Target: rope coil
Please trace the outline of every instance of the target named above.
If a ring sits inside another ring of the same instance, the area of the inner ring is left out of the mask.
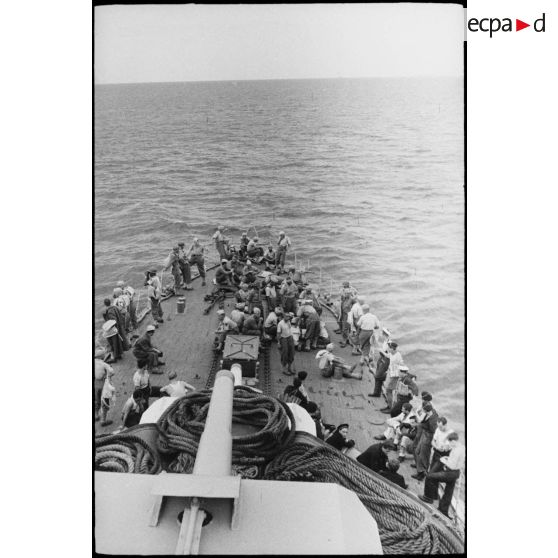
[[[313,482],[328,482],[335,483],[354,492],[377,522],[383,549],[385,554],[463,553],[464,549],[458,533],[450,523],[443,522],[409,494],[342,453],[314,437],[299,432],[295,441],[266,466],[263,478],[269,480],[283,480]]]
[[[233,465],[251,466],[256,465],[264,465],[291,443],[296,433],[294,417],[288,406],[273,398],[259,394],[244,386],[237,386],[233,393],[233,422],[254,426],[260,428],[256,433],[240,436],[233,436],[232,459]],[[179,399],[162,414],[157,423],[160,435],[157,441],[158,450],[163,455],[177,455],[169,467],[174,472],[187,472],[192,469],[207,416],[211,394],[210,389],[190,393]]]
[[[140,437],[125,433],[99,436],[95,438],[95,470],[133,473],[144,474],[158,474],[162,469],[160,460],[158,454]]]

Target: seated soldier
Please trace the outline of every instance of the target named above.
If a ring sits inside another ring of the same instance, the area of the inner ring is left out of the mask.
[[[418,424],[416,415],[412,414],[396,428],[396,434],[393,442],[399,446],[399,461],[404,461],[407,453],[413,453],[413,445],[416,438]]]
[[[403,476],[397,472],[399,470],[400,464],[399,459],[392,457],[390,457],[387,462],[387,467],[379,472],[383,477],[387,479],[404,489],[407,489],[408,486]]]
[[[260,289],[258,283],[252,283],[249,288],[247,300],[250,309],[252,312],[255,308],[259,308],[261,314],[263,314],[263,310],[262,297]]]
[[[242,276],[244,267],[242,263],[239,258],[238,253],[234,252],[231,259],[230,264],[232,272],[232,276],[231,274],[233,284],[238,287],[242,281]]]
[[[155,326],[151,325],[148,325],[144,334],[136,342],[132,352],[137,361],[138,368],[144,368],[146,365],[149,372],[155,372],[158,366],[166,364],[160,360],[164,353],[152,344],[152,338],[155,332]]]
[[[331,433],[336,428],[332,425],[325,425],[322,420],[321,412],[316,402],[312,401],[309,401],[306,407],[307,412],[308,412],[313,420],[316,426],[316,437],[322,440],[324,439],[326,435]]]
[[[379,473],[381,471],[386,469],[387,465],[388,459],[396,458],[396,454],[394,453],[397,449],[394,443],[388,440],[380,443],[374,444],[370,446],[356,458],[358,462]]]
[[[273,311],[269,312],[267,317],[264,323],[264,333],[274,339],[277,334],[277,325],[279,321],[283,318],[283,312],[280,307],[276,307]]]
[[[243,282],[249,285],[257,281],[257,274],[259,273],[259,269],[257,267],[253,266],[252,262],[249,258],[243,268],[242,275],[242,282]]]
[[[252,314],[246,319],[244,321],[242,332],[243,335],[250,335],[261,336],[262,332],[262,323],[261,312],[259,308],[255,307]]]
[[[217,310],[218,322],[217,328],[215,332],[214,348],[218,351],[223,349],[226,336],[230,333],[239,333],[238,326],[236,322],[230,318],[225,315],[225,311],[222,309]]]
[[[395,439],[397,430],[401,423],[406,422],[411,415],[412,417],[413,409],[411,403],[404,403],[401,410],[400,414],[394,417],[387,419],[386,422],[387,426],[383,434],[373,437],[377,440]]]
[[[252,259],[257,260],[264,255],[264,251],[262,247],[258,245],[259,239],[256,235],[255,237],[250,240],[247,246],[247,251],[246,251],[248,258]]]
[[[315,358],[320,360],[318,364],[322,374],[326,378],[334,375],[335,369],[341,369],[343,377],[347,377],[362,380],[362,372],[356,374],[354,371],[358,364],[358,362],[351,366],[347,365],[343,359],[332,354],[335,345],[331,343],[327,345],[326,350],[321,350],[316,354]]]
[[[318,338],[317,345],[320,348],[324,348],[331,342],[328,331],[327,330],[325,326],[325,322],[324,321],[320,321],[320,333]]]
[[[185,395],[190,391],[195,391],[195,387],[182,380],[179,380],[176,372],[171,370],[168,374],[168,378],[170,383],[160,389],[160,394],[172,397],[181,397]]]
[[[269,245],[267,250],[264,254],[263,258],[265,265],[265,270],[270,270],[275,269],[276,252],[274,250],[272,245]]]
[[[244,283],[241,283],[239,289],[235,294],[235,295],[237,302],[242,302],[244,306],[247,302],[248,301],[249,289],[248,284]]]
[[[215,283],[214,294],[220,291],[231,292],[236,292],[237,288],[234,284],[232,280],[232,272],[229,261],[225,259],[222,259],[220,267],[216,270],[215,277]]]
[[[290,265],[289,267],[288,276],[290,276],[295,284],[298,288],[300,293],[301,290],[302,292],[304,280],[303,272],[299,271],[297,271],[294,265]]]
[[[231,319],[235,321],[237,324],[239,331],[241,331],[243,326],[244,318],[244,314],[243,310],[245,306],[243,302],[238,302],[235,306],[231,313]]]
[[[302,381],[297,377],[295,377],[292,385],[287,386],[284,391],[283,396],[284,401],[293,402],[297,404],[306,409],[308,403],[308,399],[301,389],[302,385]]]

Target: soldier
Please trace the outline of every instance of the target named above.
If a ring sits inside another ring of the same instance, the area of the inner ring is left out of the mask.
[[[228,254],[226,247],[227,241],[223,233],[224,227],[220,225],[215,232],[212,237],[215,242],[215,246],[218,253],[221,259],[226,259]]]
[[[291,321],[295,315],[289,312],[285,312],[283,319],[277,324],[277,339],[281,354],[282,373],[286,375],[294,375],[294,363],[295,347],[294,340],[291,328]]]
[[[178,252],[179,259],[178,260],[181,273],[184,284],[184,290],[193,290],[191,286],[191,271],[189,262],[184,249],[186,244],[183,242],[179,242],[178,247],[179,251]]]
[[[287,251],[291,244],[289,238],[286,236],[284,231],[280,231],[278,240],[277,244],[278,246],[276,256],[276,266],[278,273],[282,273],[284,268]]]
[[[147,293],[150,300],[152,317],[159,323],[163,323],[163,312],[161,306],[162,289],[161,282],[157,275],[157,271],[153,268],[146,272],[147,281],[146,282],[148,288]]]
[[[206,285],[205,277],[206,277],[204,261],[204,247],[200,243],[198,238],[194,237],[193,242],[188,251],[186,256],[189,260],[189,265],[196,265],[198,269],[199,274],[202,279],[202,286]]]

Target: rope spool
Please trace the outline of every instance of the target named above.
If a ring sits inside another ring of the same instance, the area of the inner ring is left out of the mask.
[[[232,463],[236,466],[250,467],[256,465],[264,465],[291,443],[296,433],[294,416],[288,407],[276,399],[255,392],[245,386],[239,386],[234,389],[233,398],[233,422],[260,428],[256,433],[240,436],[233,436]],[[211,390],[204,390],[190,393],[179,399],[162,414],[157,423],[160,433],[157,443],[158,450],[162,455],[175,456],[168,469],[174,472],[188,472],[192,470],[200,439],[208,413]],[[253,468],[248,474],[254,474]]]

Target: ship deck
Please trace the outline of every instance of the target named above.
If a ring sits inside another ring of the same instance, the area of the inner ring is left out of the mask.
[[[207,270],[207,286],[202,288],[200,278],[193,279],[194,290],[178,293],[186,298],[185,313],[176,313],[176,295],[162,302],[165,323],[160,324],[153,338],[154,345],[164,352],[164,374],[150,376],[151,386],[162,386],[168,384],[167,371],[177,371],[178,378],[204,390],[213,359],[213,348],[214,332],[217,325],[216,304],[207,315],[203,313],[208,303],[204,301],[204,296],[212,290],[213,270]],[[324,423],[334,424],[349,423],[349,437],[355,440],[357,452],[351,452],[356,455],[378,441],[373,437],[382,434],[386,426],[385,421],[390,416],[379,412],[385,404],[384,398],[372,398],[367,395],[373,391],[374,381],[372,375],[365,370],[362,380],[347,378],[340,380],[322,378],[315,356],[316,351],[304,352],[296,351],[294,364],[296,371],[306,370],[308,374],[305,384],[310,399],[319,405]],[[132,377],[136,369],[136,362],[131,350],[124,353],[122,360],[112,365],[115,372],[113,382],[116,388],[116,402],[109,412],[108,418],[114,423],[102,428],[99,422],[95,422],[95,434],[105,434],[115,431],[120,425],[120,413],[125,401],[133,391]],[[270,348],[271,395],[280,396],[293,377],[282,375],[279,350],[275,341]],[[352,364],[359,360],[359,356],[351,356],[351,346],[339,347],[341,336],[332,332],[336,327],[333,314],[325,307],[322,315],[331,340],[336,346],[335,354]],[[407,482],[409,491],[416,494],[423,494],[423,484],[410,477],[416,471],[409,466],[413,460],[409,454],[399,470]],[[154,323],[149,313],[141,322],[137,333],[142,336],[147,325]],[[235,299],[226,297],[224,308],[228,316],[234,307]],[[261,361],[260,370],[264,367]]]

